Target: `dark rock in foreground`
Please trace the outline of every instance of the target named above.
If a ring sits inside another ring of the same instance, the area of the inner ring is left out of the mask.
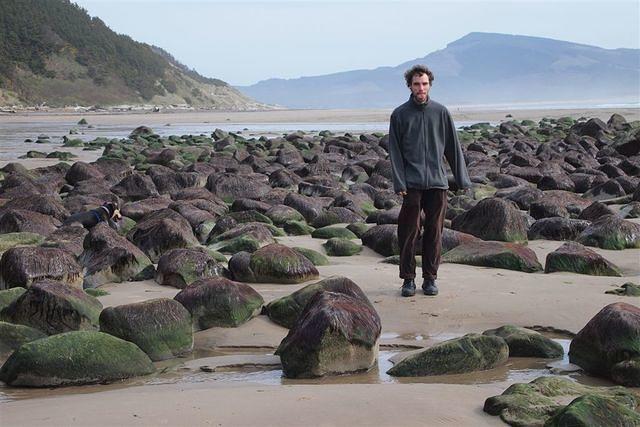
[[[556,342],[544,336],[538,332],[528,329],[511,325],[506,325],[496,329],[484,331],[482,335],[489,335],[502,337],[506,341],[509,348],[509,357],[529,357],[552,358],[562,357],[564,353],[562,346]]]
[[[142,350],[154,361],[164,360],[188,353],[193,349],[193,336],[191,315],[187,309],[176,300],[163,298],[106,308],[101,312],[99,320],[101,331],[135,344]]]
[[[583,385],[566,378],[558,377],[540,377],[528,383],[517,383],[512,385],[500,395],[491,397],[486,400],[484,406],[484,411],[491,415],[499,415],[504,422],[512,426],[541,426],[550,420],[552,416],[558,414],[570,400],[583,395],[595,395],[613,400],[619,404],[630,409],[635,409],[638,400],[633,393],[622,387],[594,387]],[[618,424],[620,425],[636,425],[632,424]],[[565,425],[563,424],[549,424],[553,425]]]
[[[63,283],[50,280],[43,280],[35,283],[25,292],[0,312],[0,318],[17,324],[21,324],[33,327],[42,331],[49,335],[76,330],[91,330],[98,329],[98,318],[103,306],[100,302],[80,289],[71,287]]]
[[[468,334],[462,337],[446,341],[429,348],[413,353],[396,363],[387,373],[393,376],[423,376],[453,374],[492,369],[502,364],[508,359],[509,349],[505,340],[496,336],[473,334]]]
[[[635,426],[640,425],[640,414],[628,406],[618,402],[616,400],[596,395],[584,395],[573,400],[570,404],[563,408],[544,424],[547,427],[572,427],[613,426]]]
[[[264,302],[263,298],[252,288],[245,284],[236,282],[220,277],[196,280],[181,291],[175,296],[175,300],[181,303],[191,313],[194,326],[196,330],[202,330],[214,327],[236,327],[247,321],[259,313]]]
[[[371,305],[358,298],[343,294],[323,291],[313,296],[287,335],[281,343],[276,353],[281,359],[284,375],[289,378],[306,378],[347,373],[368,370],[377,363],[378,341],[381,331],[381,323],[378,315]]]
[[[362,243],[366,246],[378,253],[384,256],[398,255],[400,251],[399,247],[397,231],[397,225],[393,224],[383,224],[374,226],[365,232],[361,237]]]
[[[499,198],[488,198],[482,200],[468,211],[455,217],[452,223],[452,229],[471,234],[484,240],[492,240],[510,242],[523,241],[527,241],[527,224],[522,214],[513,203]]]
[[[59,334],[25,344],[12,354],[0,370],[0,380],[11,386],[24,387],[49,387],[98,383],[108,382],[152,373],[156,370],[148,356],[134,344],[101,332],[78,331]]]
[[[0,355],[14,351],[22,345],[28,342],[47,337],[47,335],[36,329],[28,326],[9,323],[0,321]]]
[[[606,306],[587,323],[571,342],[569,354],[570,362],[580,366],[586,371],[592,374],[609,378],[615,382],[630,387],[640,387],[640,308],[626,303],[614,303]]]

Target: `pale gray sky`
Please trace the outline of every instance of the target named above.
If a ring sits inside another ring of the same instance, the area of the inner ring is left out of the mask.
[[[380,1],[356,0],[345,1],[293,0],[235,0],[72,0],[88,11],[90,15],[100,17],[113,31],[126,34],[137,40],[162,47],[183,63],[206,76],[222,79],[233,85],[244,85],[274,77],[291,78],[382,66],[394,66],[406,61],[424,56],[471,32],[480,31],[545,37],[610,48],[640,48],[640,0],[599,1],[549,0],[497,1],[464,0],[442,1],[395,0]]]

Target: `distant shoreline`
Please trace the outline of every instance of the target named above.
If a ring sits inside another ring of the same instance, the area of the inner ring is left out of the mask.
[[[392,109],[342,109],[320,110],[282,110],[244,111],[215,111],[207,110],[151,112],[147,111],[117,112],[74,112],[63,110],[56,110],[44,112],[30,112],[0,113],[0,124],[7,123],[28,122],[33,120],[56,123],[69,121],[76,122],[85,117],[90,124],[108,125],[121,124],[140,125],[144,124],[149,126],[184,123],[209,123],[213,124],[238,123],[355,123],[387,122]],[[640,120],[640,107],[600,108],[520,108],[493,109],[476,107],[450,107],[450,109],[455,121],[490,121],[495,122],[511,119],[523,120],[521,119],[539,120],[544,117],[555,118],[566,116],[577,118],[582,117],[596,117],[606,121],[614,113],[621,114],[629,121]]]

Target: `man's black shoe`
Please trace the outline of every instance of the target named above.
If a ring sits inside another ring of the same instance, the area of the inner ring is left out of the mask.
[[[422,285],[422,287],[424,294],[430,296],[434,296],[438,295],[438,289],[437,287],[434,279],[425,279]]]
[[[410,297],[415,295],[416,291],[416,287],[415,283],[413,279],[405,279],[402,286],[401,291],[401,295],[404,297]]]

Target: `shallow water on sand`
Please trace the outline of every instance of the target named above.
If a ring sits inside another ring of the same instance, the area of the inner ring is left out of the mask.
[[[553,375],[547,365],[551,362],[560,362],[560,359],[518,358],[511,358],[503,365],[495,369],[464,374],[400,378],[385,374],[393,365],[390,359],[402,351],[396,347],[382,344],[377,366],[366,372],[353,374],[310,379],[290,379],[283,377],[281,366],[277,363],[234,363],[233,355],[241,359],[247,355],[255,357],[259,360],[272,355],[274,350],[264,348],[258,349],[220,349],[196,352],[185,358],[179,358],[156,363],[157,372],[153,375],[107,384],[38,389],[22,388],[13,388],[0,385],[0,404],[17,400],[66,395],[93,393],[132,387],[177,384],[214,383],[218,384],[241,383],[249,383],[275,386],[279,385],[324,384],[399,384],[417,383],[476,385],[480,384],[499,383],[529,382],[538,377]],[[613,385],[608,381],[588,376],[579,371],[559,375],[589,385]],[[568,363],[569,339],[554,339],[566,350],[561,365]],[[211,369],[205,364],[225,355],[229,361]],[[418,342],[422,338],[415,337]]]

